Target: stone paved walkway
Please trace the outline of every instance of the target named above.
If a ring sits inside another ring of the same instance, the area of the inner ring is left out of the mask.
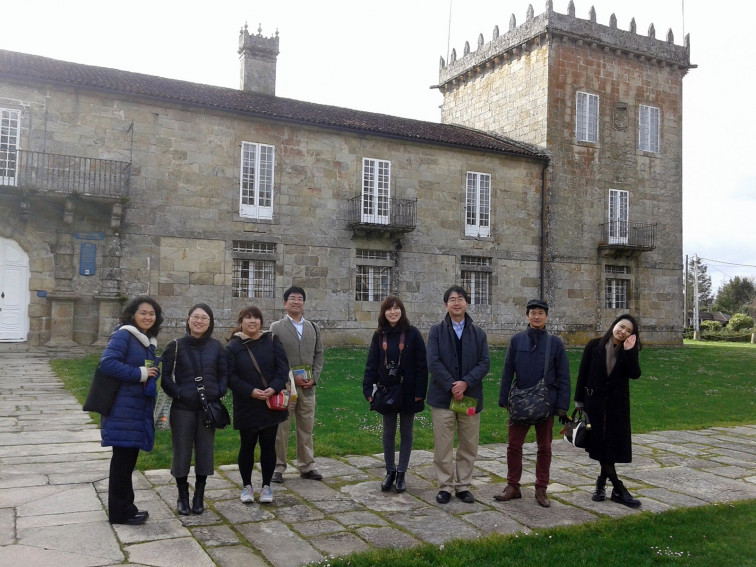
[[[549,510],[538,507],[534,498],[534,445],[526,445],[523,500],[497,503],[492,496],[504,488],[506,446],[501,444],[481,446],[472,490],[478,502],[468,505],[454,499],[448,506],[437,505],[431,452],[414,451],[406,494],[382,493],[378,485],[383,475],[381,456],[347,456],[337,459],[317,459],[325,482],[307,481],[287,472],[284,485],[274,485],[274,505],[244,504],[239,501],[240,483],[236,466],[222,466],[208,482],[206,503],[208,510],[201,516],[178,517],[175,512],[176,488],[167,469],[135,474],[138,506],[151,512],[147,524],[134,527],[108,524],[105,508],[110,449],[99,447],[100,433],[72,395],[64,390],[42,354],[0,350],[3,389],[0,393],[0,565],[9,567],[135,565],[197,567],[206,566],[293,567],[335,556],[376,548],[407,548],[425,543],[440,544],[452,538],[473,538],[493,532],[508,534],[591,521],[603,516],[618,517],[639,512],[611,502],[595,503],[589,498],[597,469],[584,452],[555,440]],[[714,428],[698,432],[668,431],[634,436],[635,463],[619,468],[628,488],[644,502],[641,509],[656,512],[682,507],[756,498],[756,425],[728,428]],[[253,484],[259,485],[259,471],[254,472]]]

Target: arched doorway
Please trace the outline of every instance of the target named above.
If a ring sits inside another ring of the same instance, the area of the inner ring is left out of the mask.
[[[0,342],[26,342],[29,331],[28,309],[30,300],[29,289],[30,272],[29,267],[29,257],[15,241],[0,237]]]

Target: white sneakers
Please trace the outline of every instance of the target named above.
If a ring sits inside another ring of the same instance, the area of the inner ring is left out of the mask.
[[[260,493],[259,500],[260,503],[272,503],[273,501],[272,489],[268,485],[264,485]]]
[[[254,503],[254,489],[250,484],[243,487],[240,498],[241,502],[246,503]],[[259,503],[273,503],[273,495],[270,486],[266,485],[263,486],[259,495]]]
[[[251,485],[247,485],[243,487],[240,499],[242,503],[250,503],[254,502],[254,490]]]

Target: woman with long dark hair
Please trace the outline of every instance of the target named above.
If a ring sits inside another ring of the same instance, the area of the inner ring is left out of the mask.
[[[111,446],[113,451],[110,466],[108,497],[109,521],[113,524],[138,525],[144,523],[149,515],[147,511],[139,511],[134,502],[132,475],[140,450],[151,451],[154,445],[155,433],[153,416],[159,372],[158,359],[155,353],[156,341],[163,319],[162,309],[152,297],[140,296],[128,302],[121,313],[119,325],[111,336],[100,360],[100,368],[104,374],[117,380],[120,385],[109,415],[102,417],[101,424],[102,446]]]
[[[627,313],[616,318],[603,337],[591,340],[585,347],[579,370],[575,394],[576,406],[584,409],[591,425],[591,432],[586,450],[590,458],[599,462],[601,467],[592,499],[596,501],[605,501],[605,486],[608,478],[613,486],[610,500],[634,508],[640,507],[641,502],[633,497],[618,478],[615,467],[615,463],[630,463],[632,458],[629,381],[640,378],[639,353],[642,348],[639,326],[635,318]]]
[[[171,471],[176,480],[178,491],[177,510],[179,515],[200,514],[204,513],[204,494],[207,477],[214,474],[214,446],[215,428],[205,426],[205,409],[198,388],[201,387],[206,402],[220,401],[227,389],[226,361],[221,343],[212,337],[214,326],[214,316],[210,306],[199,302],[190,309],[187,317],[185,336],[170,342],[163,353],[163,373],[160,386],[173,400],[171,407],[170,420],[173,457]],[[195,491],[190,509],[188,478],[193,452],[195,459]]]
[[[267,399],[283,390],[287,385],[289,365],[284,348],[279,338],[268,331],[263,331],[263,315],[259,308],[250,305],[241,310],[226,349],[226,356],[229,375],[229,386],[233,394],[233,423],[240,435],[238,462],[243,488],[240,499],[245,503],[253,503],[254,492],[251,482],[255,448],[259,440],[262,480],[259,503],[273,503],[273,496],[270,485],[276,462],[275,446],[278,424],[288,418],[288,411],[271,410],[266,403]]]
[[[419,331],[409,323],[403,303],[397,296],[388,296],[382,302],[378,319],[378,327],[374,333],[369,350],[363,381],[363,393],[368,402],[373,403],[376,387],[401,383],[401,407],[394,413],[383,413],[383,444],[386,475],[381,485],[381,491],[389,491],[395,482],[395,490],[400,493],[406,490],[405,476],[408,468],[413,442],[414,415],[423,410],[427,387],[427,364],[425,343]],[[396,433],[398,420],[400,432],[400,446],[398,467],[395,463]]]

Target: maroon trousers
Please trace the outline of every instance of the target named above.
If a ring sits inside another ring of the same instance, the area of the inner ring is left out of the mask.
[[[535,488],[544,488],[548,487],[550,466],[552,454],[551,447],[552,442],[554,417],[550,416],[545,422],[535,425],[537,447],[536,464],[536,473]],[[531,426],[514,423],[508,419],[508,436],[507,459],[508,472],[507,479],[508,484],[519,487],[522,473],[522,450],[526,436]]]

